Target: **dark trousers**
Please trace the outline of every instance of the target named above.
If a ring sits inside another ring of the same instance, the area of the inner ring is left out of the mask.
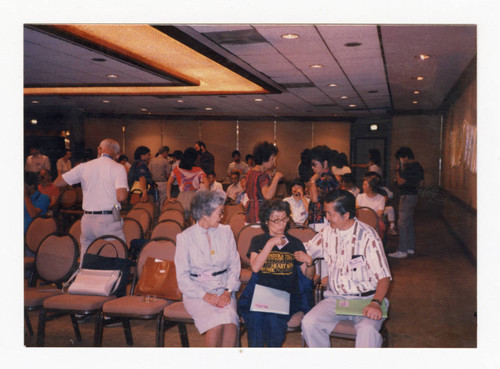
[[[251,347],[281,347],[285,339],[287,330],[287,323],[289,319],[289,315],[284,315],[271,313],[253,312],[250,311],[243,314],[244,321],[247,328],[248,346]]]

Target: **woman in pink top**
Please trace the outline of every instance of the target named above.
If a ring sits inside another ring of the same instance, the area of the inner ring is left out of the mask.
[[[176,178],[180,192],[176,200],[182,204],[184,208],[186,218],[189,216],[190,204],[193,197],[197,190],[201,188],[208,190],[208,183],[206,175],[200,167],[193,166],[197,157],[197,152],[193,147],[189,147],[184,152],[183,158],[178,166],[172,170],[172,174],[169,178],[167,184],[167,200],[171,202],[175,201],[171,196],[171,192],[174,181]]]

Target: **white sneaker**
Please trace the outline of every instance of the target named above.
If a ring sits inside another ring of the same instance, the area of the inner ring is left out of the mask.
[[[407,252],[408,255],[414,255],[415,253],[415,251],[410,249],[408,249]]]
[[[393,253],[389,253],[388,256],[394,258],[402,259],[403,258],[407,258],[407,253],[405,252],[397,251]]]

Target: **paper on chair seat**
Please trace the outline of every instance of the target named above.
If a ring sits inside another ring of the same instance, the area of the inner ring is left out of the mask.
[[[251,305],[250,311],[273,313],[287,315],[289,315],[290,303],[290,295],[288,292],[256,284],[255,287]]]

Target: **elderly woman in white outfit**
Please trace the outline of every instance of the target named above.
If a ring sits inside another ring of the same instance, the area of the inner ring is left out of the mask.
[[[237,333],[239,320],[236,310],[236,301],[235,294],[240,286],[239,276],[241,267],[240,260],[233,233],[229,225],[221,225],[220,221],[223,213],[225,194],[218,191],[201,191],[196,193],[191,203],[191,211],[196,223],[177,236],[177,243],[175,259],[176,271],[179,288],[183,294],[183,301],[187,312],[191,315],[200,334],[205,334],[205,346],[210,347],[236,347]]]

